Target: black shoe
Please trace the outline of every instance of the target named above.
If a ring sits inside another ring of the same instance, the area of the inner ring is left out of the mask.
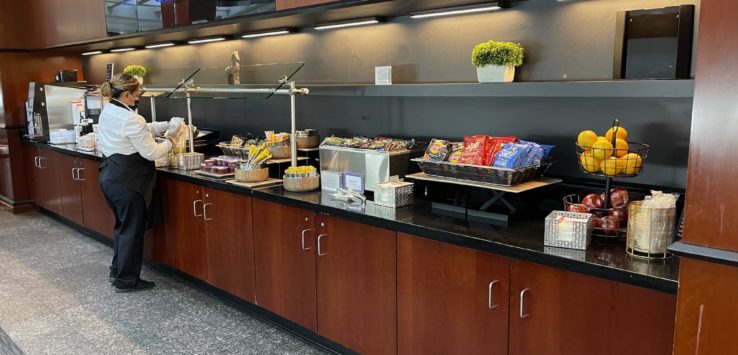
[[[138,279],[137,283],[133,286],[129,286],[125,287],[116,286],[115,292],[118,293],[133,292],[145,290],[154,288],[155,287],[155,283],[150,281],[147,281],[142,279]]]

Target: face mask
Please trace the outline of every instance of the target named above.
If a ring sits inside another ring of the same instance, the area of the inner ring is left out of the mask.
[[[139,105],[139,101],[138,99],[136,100],[135,101],[133,105],[129,105],[129,108],[135,111],[136,110],[137,110]]]

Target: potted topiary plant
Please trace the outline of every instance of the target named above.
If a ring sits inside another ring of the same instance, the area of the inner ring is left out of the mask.
[[[524,50],[520,44],[511,42],[486,41],[474,47],[471,57],[472,63],[477,69],[478,80],[480,83],[501,82],[513,82],[516,67],[522,64]]]
[[[137,78],[140,83],[143,84],[143,79],[147,74],[148,70],[144,67],[139,65],[129,65],[124,68],[123,73],[126,74],[131,75]]]

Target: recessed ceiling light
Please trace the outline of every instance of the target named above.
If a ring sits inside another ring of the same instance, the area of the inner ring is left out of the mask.
[[[468,5],[435,9],[416,12],[411,13],[411,18],[416,19],[428,18],[435,17],[457,15],[492,11],[499,10],[505,7],[505,3],[491,2],[487,2],[483,3],[480,3]]]
[[[213,38],[207,38],[203,39],[191,40],[186,43],[190,44],[197,44],[213,42],[222,41],[226,40],[226,38],[224,37],[217,37]]]
[[[241,37],[244,38],[255,38],[271,36],[282,35],[291,33],[295,32],[295,30],[290,28],[285,28],[281,29],[275,29],[266,31],[250,33],[242,35]]]
[[[166,47],[174,46],[176,44],[172,42],[167,42],[169,43],[162,43],[149,45],[145,46],[145,48],[150,49]]]
[[[128,48],[123,48],[113,49],[109,52],[115,52],[113,53],[121,52],[132,51],[136,49],[133,47],[126,47]]]
[[[87,56],[99,54],[103,53],[102,51],[98,50],[95,51],[85,52],[82,53],[83,56]]]
[[[376,17],[372,17],[370,18],[356,19],[345,21],[332,23],[328,23],[319,25],[314,28],[316,30],[322,30],[342,28],[349,27],[362,26],[366,25],[377,24],[386,20],[384,18]]]

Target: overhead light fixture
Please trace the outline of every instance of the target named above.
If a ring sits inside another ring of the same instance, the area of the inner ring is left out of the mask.
[[[226,37],[216,37],[214,38],[207,38],[203,39],[191,40],[186,43],[190,44],[197,44],[213,42],[222,41],[226,40]]]
[[[166,47],[174,46],[176,44],[172,42],[168,42],[166,43],[162,43],[149,45],[145,46],[146,49],[150,49]]]
[[[483,2],[485,3],[480,3],[461,6],[441,8],[410,13],[412,19],[417,19],[465,14],[494,11],[507,7],[507,4],[503,2]]]
[[[116,53],[120,52],[124,52],[131,51],[135,50],[137,48],[132,47],[128,47],[126,48],[119,48],[110,50],[110,52]]]
[[[379,17],[369,17],[371,18],[355,19],[346,21],[331,23],[323,24],[315,27],[314,30],[322,30],[342,28],[349,27],[361,26],[375,24],[386,21],[386,19]]]
[[[95,50],[97,51],[83,52],[82,54],[83,56],[87,56],[99,54],[104,53],[100,50]]]
[[[241,37],[244,38],[255,38],[271,36],[282,35],[291,33],[295,33],[295,29],[289,28],[283,28],[281,29],[274,29],[260,32],[256,32],[242,35]]]

